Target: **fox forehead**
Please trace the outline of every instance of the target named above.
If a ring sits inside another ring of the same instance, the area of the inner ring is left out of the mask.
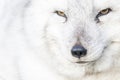
[[[74,13],[75,12],[79,13],[79,12],[82,13],[83,12],[85,14],[85,13],[91,13],[93,9],[93,2],[91,0],[66,0],[66,4],[61,4],[61,6],[65,6],[63,8],[64,9],[68,11],[69,10],[71,13]],[[60,7],[59,5],[58,7]],[[65,2],[62,2],[65,3]],[[61,8],[62,8],[62,7]]]
[[[48,7],[50,10],[51,7],[55,9],[56,8],[65,10],[70,9],[76,8],[81,9],[79,8],[84,9],[85,6],[86,9],[84,10],[89,9],[93,6],[92,5],[93,1],[92,3],[93,0],[52,0],[54,1],[48,0],[32,0],[32,4],[34,4],[38,5],[42,7],[42,5],[46,6],[46,9],[48,5],[50,7]],[[50,4],[48,4],[48,3],[49,3]]]
[[[53,11],[57,10],[65,12],[65,15],[66,13],[67,17],[69,17],[70,20],[70,17],[76,19],[76,20],[80,18],[83,20],[85,19],[85,20],[89,19],[89,17],[93,16],[94,13],[92,12],[94,11],[93,8],[93,0],[57,0],[53,1],[47,0],[48,2],[46,3],[50,2],[51,9],[49,6],[49,10],[50,8],[52,12]]]

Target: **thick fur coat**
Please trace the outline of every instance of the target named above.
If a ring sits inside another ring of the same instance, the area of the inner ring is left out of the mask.
[[[120,4],[120,0],[52,0],[1,0],[0,3],[0,43],[0,80],[119,80],[120,78]],[[71,50],[74,45],[78,43],[83,46],[87,51],[87,55],[80,58],[76,58],[71,54]]]

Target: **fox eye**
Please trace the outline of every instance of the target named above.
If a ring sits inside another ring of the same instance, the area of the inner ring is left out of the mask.
[[[97,14],[96,19],[97,21],[99,17],[102,16],[109,14],[112,10],[111,8],[107,8],[102,10]]]
[[[109,8],[102,10],[99,12],[101,15],[105,15],[109,13],[111,10],[112,9]]]
[[[57,15],[64,17],[66,16],[64,12],[62,11],[56,11],[54,12],[58,14]]]
[[[65,18],[66,19],[65,22],[67,21],[67,17],[65,13],[62,11],[55,11],[56,14],[60,16]]]

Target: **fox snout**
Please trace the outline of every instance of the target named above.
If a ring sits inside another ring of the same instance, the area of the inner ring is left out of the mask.
[[[79,58],[83,57],[87,55],[87,50],[81,45],[77,44],[76,46],[75,44],[71,50],[72,56],[78,58]]]

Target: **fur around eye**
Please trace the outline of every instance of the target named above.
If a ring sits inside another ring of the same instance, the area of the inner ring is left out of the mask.
[[[99,17],[102,16],[109,14],[112,10],[111,8],[107,8],[102,10],[97,14],[97,15],[95,19],[98,23],[99,21]]]

